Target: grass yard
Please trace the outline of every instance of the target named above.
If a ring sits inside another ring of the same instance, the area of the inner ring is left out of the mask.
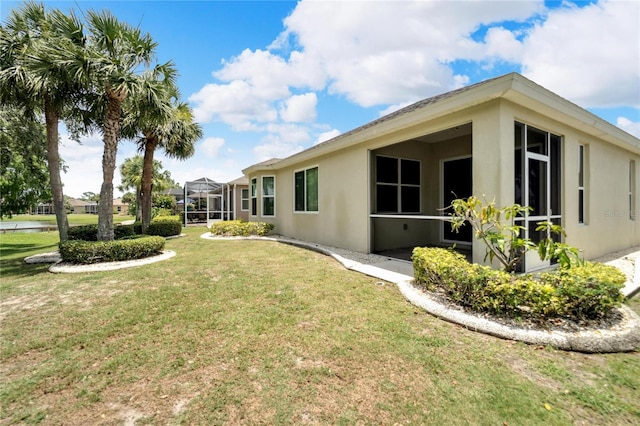
[[[27,255],[55,250],[57,233],[0,234],[1,299],[0,304],[0,424],[301,424],[592,425],[640,424],[640,353],[589,355],[560,351],[497,339],[437,319],[406,303],[396,287],[345,269],[328,256],[273,242],[199,239],[205,228],[186,228],[187,237],[167,241],[167,247],[178,254],[168,261],[120,271],[55,275],[47,272],[47,265],[25,265],[20,260]],[[629,303],[640,313],[638,298]]]

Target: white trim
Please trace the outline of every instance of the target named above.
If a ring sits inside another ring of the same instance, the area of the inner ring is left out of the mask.
[[[320,193],[320,181],[319,164],[315,164],[313,165],[293,170],[293,186],[292,184],[293,196],[292,198],[293,202],[293,214],[308,214],[315,215],[319,214],[320,210]],[[318,210],[312,211],[308,211],[307,200],[307,170],[317,169],[318,187],[318,197],[317,202],[318,206]],[[296,210],[296,174],[304,171],[304,210]]]
[[[251,217],[257,217],[258,215],[258,209],[259,205],[258,200],[258,178],[256,177],[252,177],[249,182],[250,196],[250,200],[249,213]],[[254,198],[256,202],[256,208],[254,213],[252,208]],[[253,183],[255,180],[255,189]],[[255,190],[255,195],[253,192],[254,188]]]
[[[249,211],[250,209],[250,191],[249,187],[245,188],[240,188],[240,210],[243,211]],[[247,207],[245,210],[242,206],[242,203],[245,199],[247,202]],[[243,198],[242,193],[242,192],[246,190],[247,192],[247,198]]]
[[[276,217],[276,175],[261,175],[261,190],[259,191],[260,195],[261,204],[261,216],[264,217],[272,218]],[[265,197],[264,190],[265,186],[264,181],[265,178],[273,178],[273,195],[266,195]],[[267,198],[273,198],[273,214],[269,215],[265,214],[264,201]]]

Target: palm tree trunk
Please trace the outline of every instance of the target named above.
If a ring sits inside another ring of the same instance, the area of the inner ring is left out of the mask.
[[[154,153],[157,143],[153,137],[148,137],[146,142],[143,162],[142,185],[141,189],[142,191],[142,233],[146,235],[151,220],[152,198],[151,191],[152,193],[153,167],[153,161]]]
[[[102,161],[103,177],[98,208],[98,241],[111,241],[114,239],[113,220],[113,183],[114,171],[116,166],[117,146],[119,140],[121,107],[124,96],[109,96],[107,107],[106,115],[103,127],[103,138],[104,148]]]
[[[142,221],[142,191],[141,187],[136,187],[136,214],[135,221],[138,222]]]
[[[59,139],[58,128],[59,120],[58,113],[52,106],[49,98],[45,96],[44,103],[47,145],[47,158],[53,205],[57,223],[60,241],[66,241],[68,238],[68,221],[66,211],[64,204],[64,198],[60,173]]]

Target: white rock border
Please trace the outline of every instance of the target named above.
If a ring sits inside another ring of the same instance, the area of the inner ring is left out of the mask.
[[[49,272],[56,273],[76,273],[91,272],[108,271],[133,267],[154,263],[169,259],[175,256],[176,252],[169,250],[165,250],[161,254],[145,258],[126,261],[107,262],[90,264],[72,264],[62,262],[60,257],[59,252],[42,253],[25,258],[24,262],[28,264],[53,263],[49,268]]]
[[[586,329],[582,331],[575,332],[526,328],[502,324],[491,320],[485,317],[465,312],[461,309],[453,309],[439,302],[413,285],[412,280],[396,280],[395,283],[404,297],[412,304],[441,319],[463,326],[468,329],[508,340],[514,340],[536,345],[549,345],[557,349],[586,353],[612,353],[637,351],[640,347],[640,317],[625,305],[620,308],[622,319],[620,323],[608,329]],[[229,237],[213,236],[208,232],[201,235],[203,239],[221,240],[242,239],[280,242],[312,250],[332,257],[346,268],[363,273],[374,271],[379,268],[366,268],[367,265],[346,258],[321,245],[279,237],[261,237],[257,236],[243,237]]]

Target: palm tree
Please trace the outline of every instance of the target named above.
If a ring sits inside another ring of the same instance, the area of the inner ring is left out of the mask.
[[[120,171],[122,180],[122,184],[117,189],[123,192],[134,189],[136,196],[136,221],[141,221],[142,217],[141,212],[141,207],[143,163],[143,156],[137,155],[126,159],[120,167]],[[171,178],[170,173],[162,170],[163,167],[161,162],[157,160],[153,160],[152,175],[152,186],[154,191],[162,191],[173,187],[175,183]]]
[[[122,132],[129,138],[137,141],[139,151],[144,153],[141,193],[142,230],[145,234],[151,221],[152,193],[154,186],[153,178],[154,174],[154,154],[157,147],[163,148],[166,156],[182,160],[191,157],[195,151],[195,142],[202,137],[203,133],[201,126],[194,122],[192,110],[186,103],[178,102],[179,93],[171,78],[173,70],[172,66],[167,66],[163,71],[163,78],[149,79],[149,82],[157,82],[161,85],[163,93],[162,103],[158,104],[156,99],[151,100],[138,97],[133,104],[137,114],[129,114]]]
[[[88,11],[87,16],[87,23],[90,33],[89,41],[90,47],[86,56],[90,80],[95,84],[100,95],[93,107],[93,111],[100,111],[101,117],[97,118],[103,137],[104,149],[102,163],[103,175],[98,212],[98,240],[112,240],[114,236],[113,231],[113,177],[116,164],[117,146],[121,136],[122,106],[129,96],[147,98],[150,102],[159,99],[158,84],[147,84],[148,75],[139,73],[140,66],[148,66],[153,57],[157,43],[152,40],[149,34],[142,34],[140,29],[119,21],[109,12],[100,12]]]
[[[59,141],[58,126],[61,118],[70,118],[70,106],[79,99],[79,95],[83,89],[78,81],[69,73],[69,69],[59,62],[51,55],[53,46],[59,51],[63,51],[70,55],[82,48],[84,43],[82,24],[73,13],[66,15],[57,10],[46,13],[43,4],[28,2],[20,9],[12,11],[5,26],[0,28],[0,99],[4,102],[24,107],[30,113],[44,113],[47,144],[47,160],[54,208],[61,242],[67,240],[68,224],[60,175],[61,163],[58,146]]]

